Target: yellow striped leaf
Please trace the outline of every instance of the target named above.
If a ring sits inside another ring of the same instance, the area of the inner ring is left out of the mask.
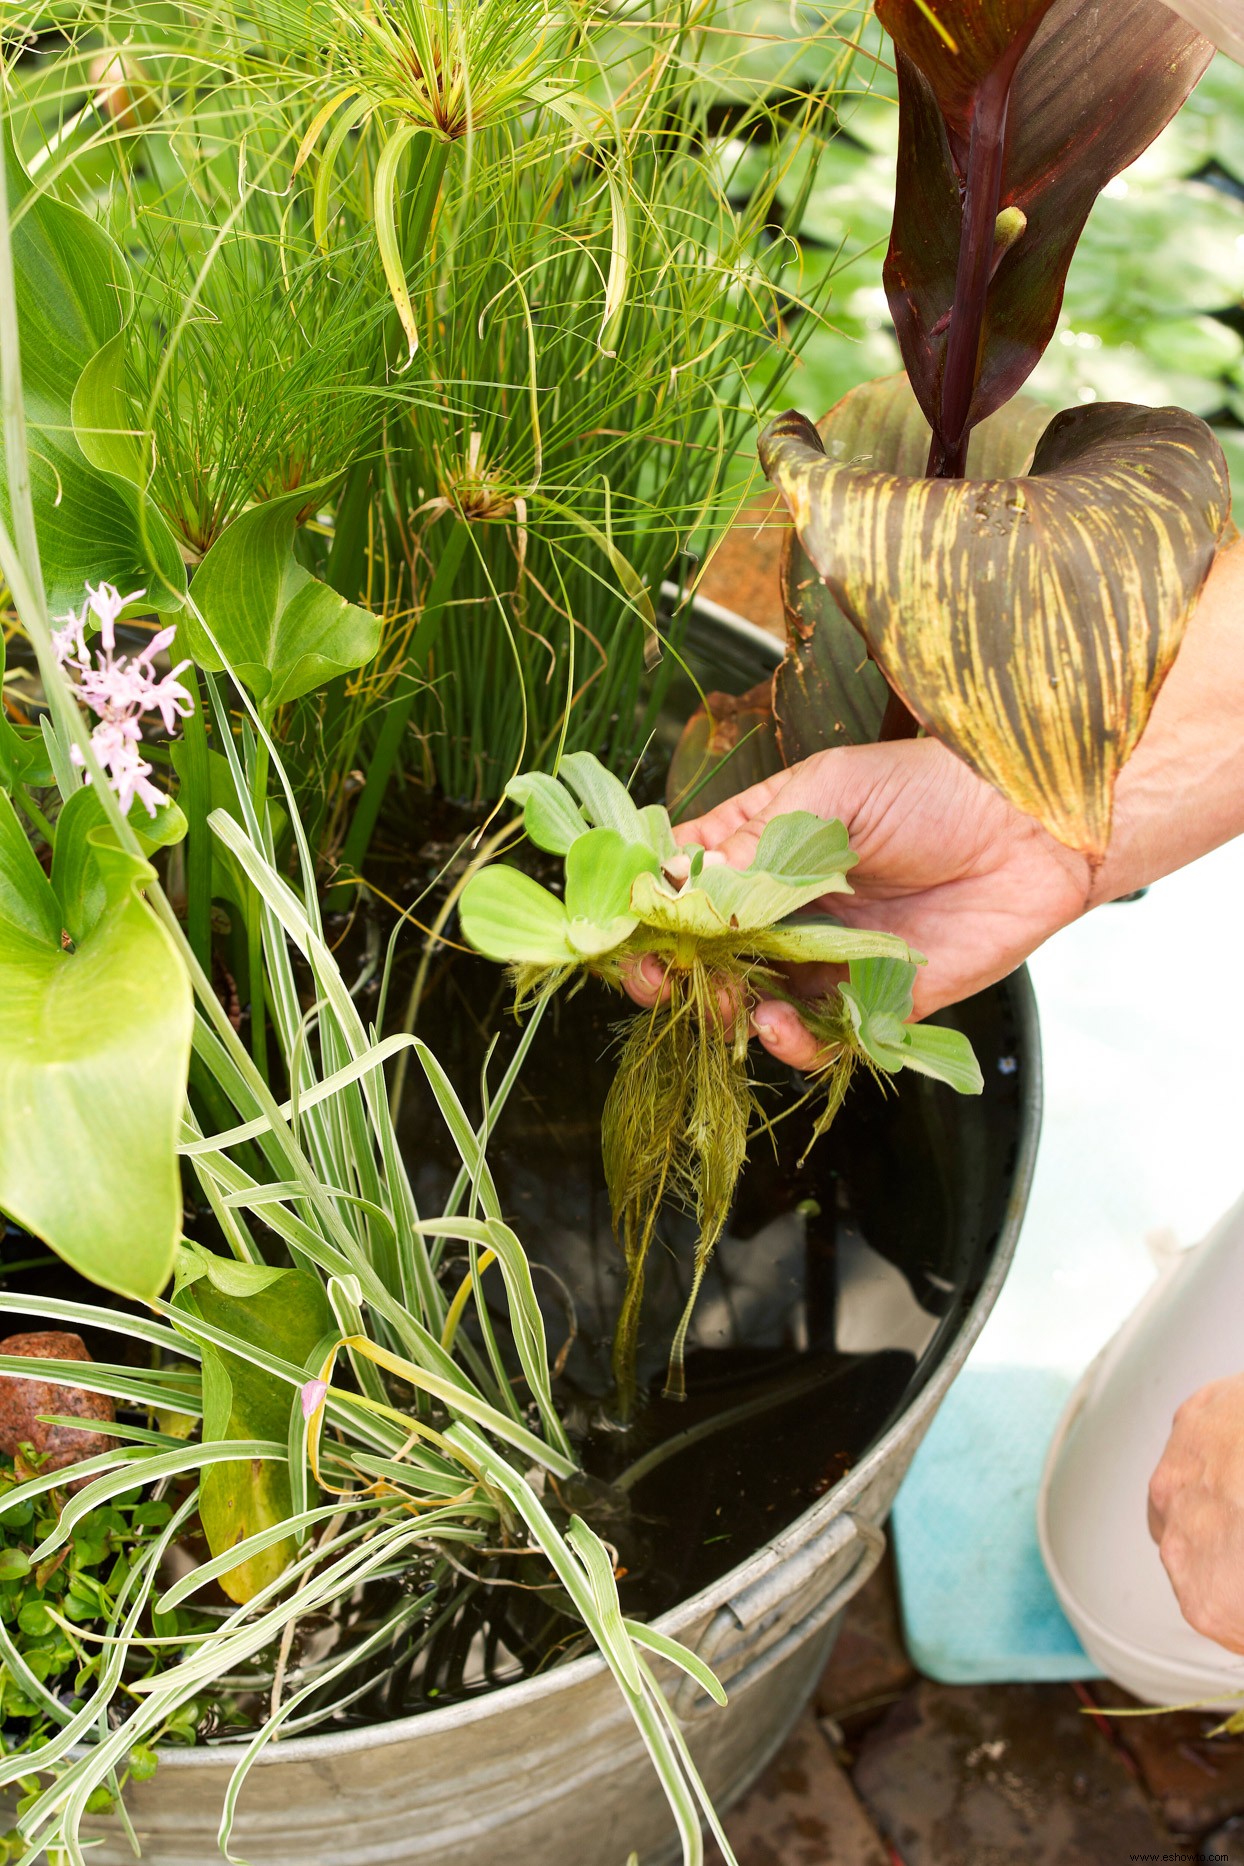
[[[1026,477],[958,480],[923,479],[830,459],[813,424],[795,413],[778,417],[761,438],[761,461],[788,505],[805,552],[893,687],[921,723],[1061,841],[1097,861],[1107,848],[1116,776],[1138,742],[1228,521],[1230,496],[1225,458],[1209,427],[1184,411],[1101,403],[1067,411],[1050,421]]]

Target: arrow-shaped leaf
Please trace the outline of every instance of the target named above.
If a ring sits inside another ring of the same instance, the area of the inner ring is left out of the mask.
[[[278,706],[368,662],[379,650],[380,620],[313,577],[295,558],[293,544],[298,518],[316,489],[304,487],[254,508],[234,520],[209,551],[193,580],[192,594],[211,632],[210,637],[190,614],[183,623],[183,636],[200,665],[219,672],[227,662],[268,715]]]
[[[182,1115],[193,1017],[190,983],[167,933],[140,895],[154,871],[110,843],[108,831],[94,831],[92,884],[85,885],[75,858],[72,899],[61,900],[44,874],[7,797],[0,795],[0,1206],[91,1280],[134,1298],[151,1298],[167,1279],[182,1218],[176,1143]],[[88,817],[96,800],[83,789],[65,807],[57,834],[69,836],[78,811]],[[61,935],[67,927],[76,936],[70,949]]]
[[[1037,448],[1030,476],[980,480],[923,480],[830,461],[813,426],[800,415],[781,415],[761,437],[761,461],[788,504],[804,548],[894,688],[917,718],[1023,810],[1040,819],[1058,839],[1096,859],[1106,851],[1116,775],[1140,737],[1229,517],[1229,489],[1224,456],[1209,427],[1184,411],[1101,403],[1056,415]]]

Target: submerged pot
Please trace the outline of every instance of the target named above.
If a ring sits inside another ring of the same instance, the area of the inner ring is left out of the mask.
[[[730,1696],[718,1709],[684,1676],[657,1662],[709,1792],[722,1808],[750,1785],[796,1721],[824,1665],[847,1603],[876,1567],[885,1547],[883,1524],[914,1452],[994,1303],[1013,1253],[1028,1194],[1040,1121],[1039,1035],[1030,984],[1021,971],[964,1012],[987,1079],[985,1096],[966,1106],[939,1090],[938,1195],[953,1211],[958,1287],[954,1298],[911,1345],[912,1369],[900,1403],[849,1472],[748,1558],[659,1617],[657,1625],[697,1650],[712,1665]],[[621,1866],[633,1849],[647,1866],[677,1857],[672,1818],[644,1747],[603,1662],[592,1655],[480,1696],[384,1724],[274,1742],[263,1751],[243,1791],[233,1844],[236,1857],[261,1866],[490,1866]],[[164,1751],[155,1777],[126,1791],[127,1806],[149,1866],[211,1866],[225,1786],[239,1749],[227,1743]],[[774,639],[716,608],[698,618],[691,639],[709,684],[738,688],[753,684],[778,657]],[[120,1866],[134,1857],[117,1824],[95,1822],[97,1866]],[[855,1267],[866,1282],[878,1260],[866,1251]],[[894,1191],[909,1201],[921,1192],[895,1179]]]

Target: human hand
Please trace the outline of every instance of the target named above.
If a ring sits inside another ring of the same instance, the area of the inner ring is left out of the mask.
[[[932,738],[827,750],[739,794],[702,817],[676,826],[678,841],[699,843],[739,867],[748,866],[764,826],[775,814],[802,809],[843,821],[860,862],[849,873],[853,894],[833,893],[817,904],[846,924],[894,933],[928,958],[915,977],[914,1007],[917,1018],[960,1000],[1011,972],[1050,935],[1085,910],[1091,879],[1086,860],[1060,845],[1034,820],[1017,811],[956,756]],[[752,1030],[775,1056],[797,1068],[810,1068],[818,1059],[817,1045],[789,1003],[762,997],[752,1009]],[[646,958],[632,974],[626,986],[637,1002],[650,1005],[661,995],[663,972],[656,958]],[[826,966],[790,967],[790,979],[799,996],[821,996],[835,977]]]
[[[1198,1632],[1237,1653],[1244,1653],[1244,1374],[1207,1384],[1177,1410],[1168,1444],[1149,1484],[1149,1526],[1185,1620]]]

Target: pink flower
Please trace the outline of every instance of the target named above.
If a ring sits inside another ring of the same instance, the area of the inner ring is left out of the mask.
[[[300,1391],[302,1409],[304,1420],[309,1422],[313,1415],[323,1403],[328,1390],[327,1384],[322,1380],[313,1378],[303,1384]]]
[[[86,585],[87,597],[80,612],[58,618],[64,626],[53,633],[52,644],[58,661],[75,682],[80,699],[100,719],[91,734],[92,748],[126,814],[136,796],[151,817],[169,800],[150,780],[152,765],[142,756],[142,716],[158,712],[166,732],[174,732],[178,720],[190,716],[193,698],[177,677],[190,663],[184,660],[168,674],[158,678],[154,659],[171,645],[177,631],[171,626],[159,632],[131,657],[115,653],[115,624],[125,607],[146,592],[140,590],[122,598],[115,587],[103,582],[97,587]],[[94,656],[87,644],[86,631],[91,615],[100,625],[100,645]],[[76,746],[70,758],[80,768],[85,760]]]

